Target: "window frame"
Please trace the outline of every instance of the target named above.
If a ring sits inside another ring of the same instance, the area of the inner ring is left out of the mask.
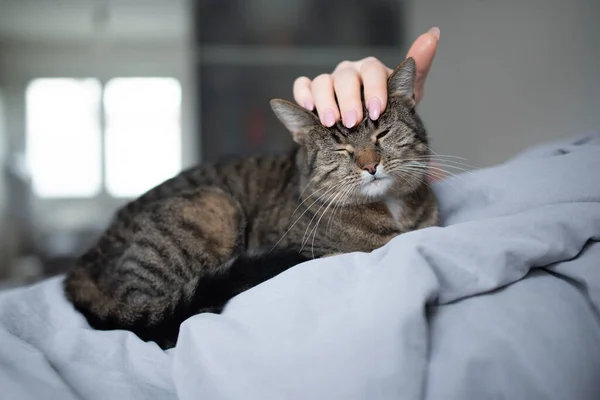
[[[107,85],[114,79],[149,78],[166,78],[176,80],[180,85],[183,99],[183,89],[181,81],[177,78],[173,76],[114,76],[100,80],[97,76],[77,77],[67,76],[51,77],[41,76],[33,79],[26,84],[25,93],[32,82],[38,79],[72,79],[76,80],[85,79],[92,79],[98,82],[99,88],[98,111],[97,109],[98,123],[98,127],[100,135],[99,148],[100,171],[99,176],[100,188],[94,195],[86,196],[41,196],[36,194],[33,190],[33,185],[31,186],[33,196],[40,200],[49,201],[72,201],[92,199],[96,197],[101,197],[130,200],[142,194],[131,196],[120,196],[111,194],[108,188],[107,165],[107,113],[105,101],[105,96]],[[183,132],[183,127],[180,123],[180,150],[183,158],[184,147]],[[24,154],[27,159],[28,126],[25,120],[25,137]],[[183,104],[180,105],[180,121],[183,113]],[[24,114],[27,116],[27,104],[25,104]],[[183,159],[181,163],[183,169]]]

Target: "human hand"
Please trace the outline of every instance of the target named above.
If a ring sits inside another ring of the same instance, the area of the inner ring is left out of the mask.
[[[361,101],[361,83],[364,88],[364,97],[369,115],[372,120],[376,120],[385,109],[387,102],[387,79],[393,70],[374,57],[368,57],[361,60],[352,62],[344,61],[339,64],[331,74],[321,74],[311,81],[308,77],[300,77],[296,79],[293,86],[294,98],[298,104],[312,111],[316,107],[319,116],[322,124],[328,127],[333,125],[342,117],[343,124],[349,128],[354,126],[363,119],[363,109]],[[415,98],[417,105],[422,100],[424,84],[435,55],[440,34],[439,29],[435,27],[417,38],[408,52],[407,57],[413,57],[417,67],[415,90]],[[335,100],[336,95],[339,105],[339,110]]]

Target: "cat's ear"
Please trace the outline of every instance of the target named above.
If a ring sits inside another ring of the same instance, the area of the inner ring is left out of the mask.
[[[270,102],[271,108],[277,117],[293,135],[293,140],[301,145],[310,129],[320,124],[320,122],[317,116],[311,112],[291,102],[279,99],[272,99]]]
[[[409,57],[403,61],[400,65],[397,66],[388,79],[388,96],[402,96],[408,99],[412,100],[414,107],[414,93],[416,77],[416,65],[413,58]]]

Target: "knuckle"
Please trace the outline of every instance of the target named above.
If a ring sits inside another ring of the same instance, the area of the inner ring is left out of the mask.
[[[336,86],[341,85],[341,86],[354,85],[360,82],[360,76],[358,71],[349,69],[344,69],[334,76],[334,83]]]
[[[328,83],[332,82],[332,80],[331,75],[327,74],[321,74],[314,78],[312,82],[313,86],[316,85],[328,84]]]
[[[373,57],[366,57],[361,64],[361,68],[360,69],[361,73],[362,73],[369,70],[383,66],[383,65],[377,58]]]
[[[354,64],[356,63],[346,60],[345,60],[341,62],[336,66],[335,71],[354,68]]]
[[[380,60],[373,56],[371,56],[364,58],[362,61],[363,64],[381,64]]]
[[[357,70],[351,69],[346,69],[342,69],[337,72],[334,77],[334,83],[337,87],[337,85],[347,85],[353,83],[354,81],[359,82],[359,75]]]

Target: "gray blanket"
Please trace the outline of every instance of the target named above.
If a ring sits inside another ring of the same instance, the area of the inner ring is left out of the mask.
[[[125,331],[98,332],[91,329],[64,299],[58,277],[30,287],[11,290],[0,295],[0,394],[1,399],[298,399],[600,399],[600,213],[600,133],[590,133],[529,151],[502,165],[454,177],[435,185],[444,218],[444,227],[426,229],[399,236],[384,247],[369,254],[355,253],[304,263],[233,299],[222,315],[202,314],[184,322],[177,348],[165,352]]]

